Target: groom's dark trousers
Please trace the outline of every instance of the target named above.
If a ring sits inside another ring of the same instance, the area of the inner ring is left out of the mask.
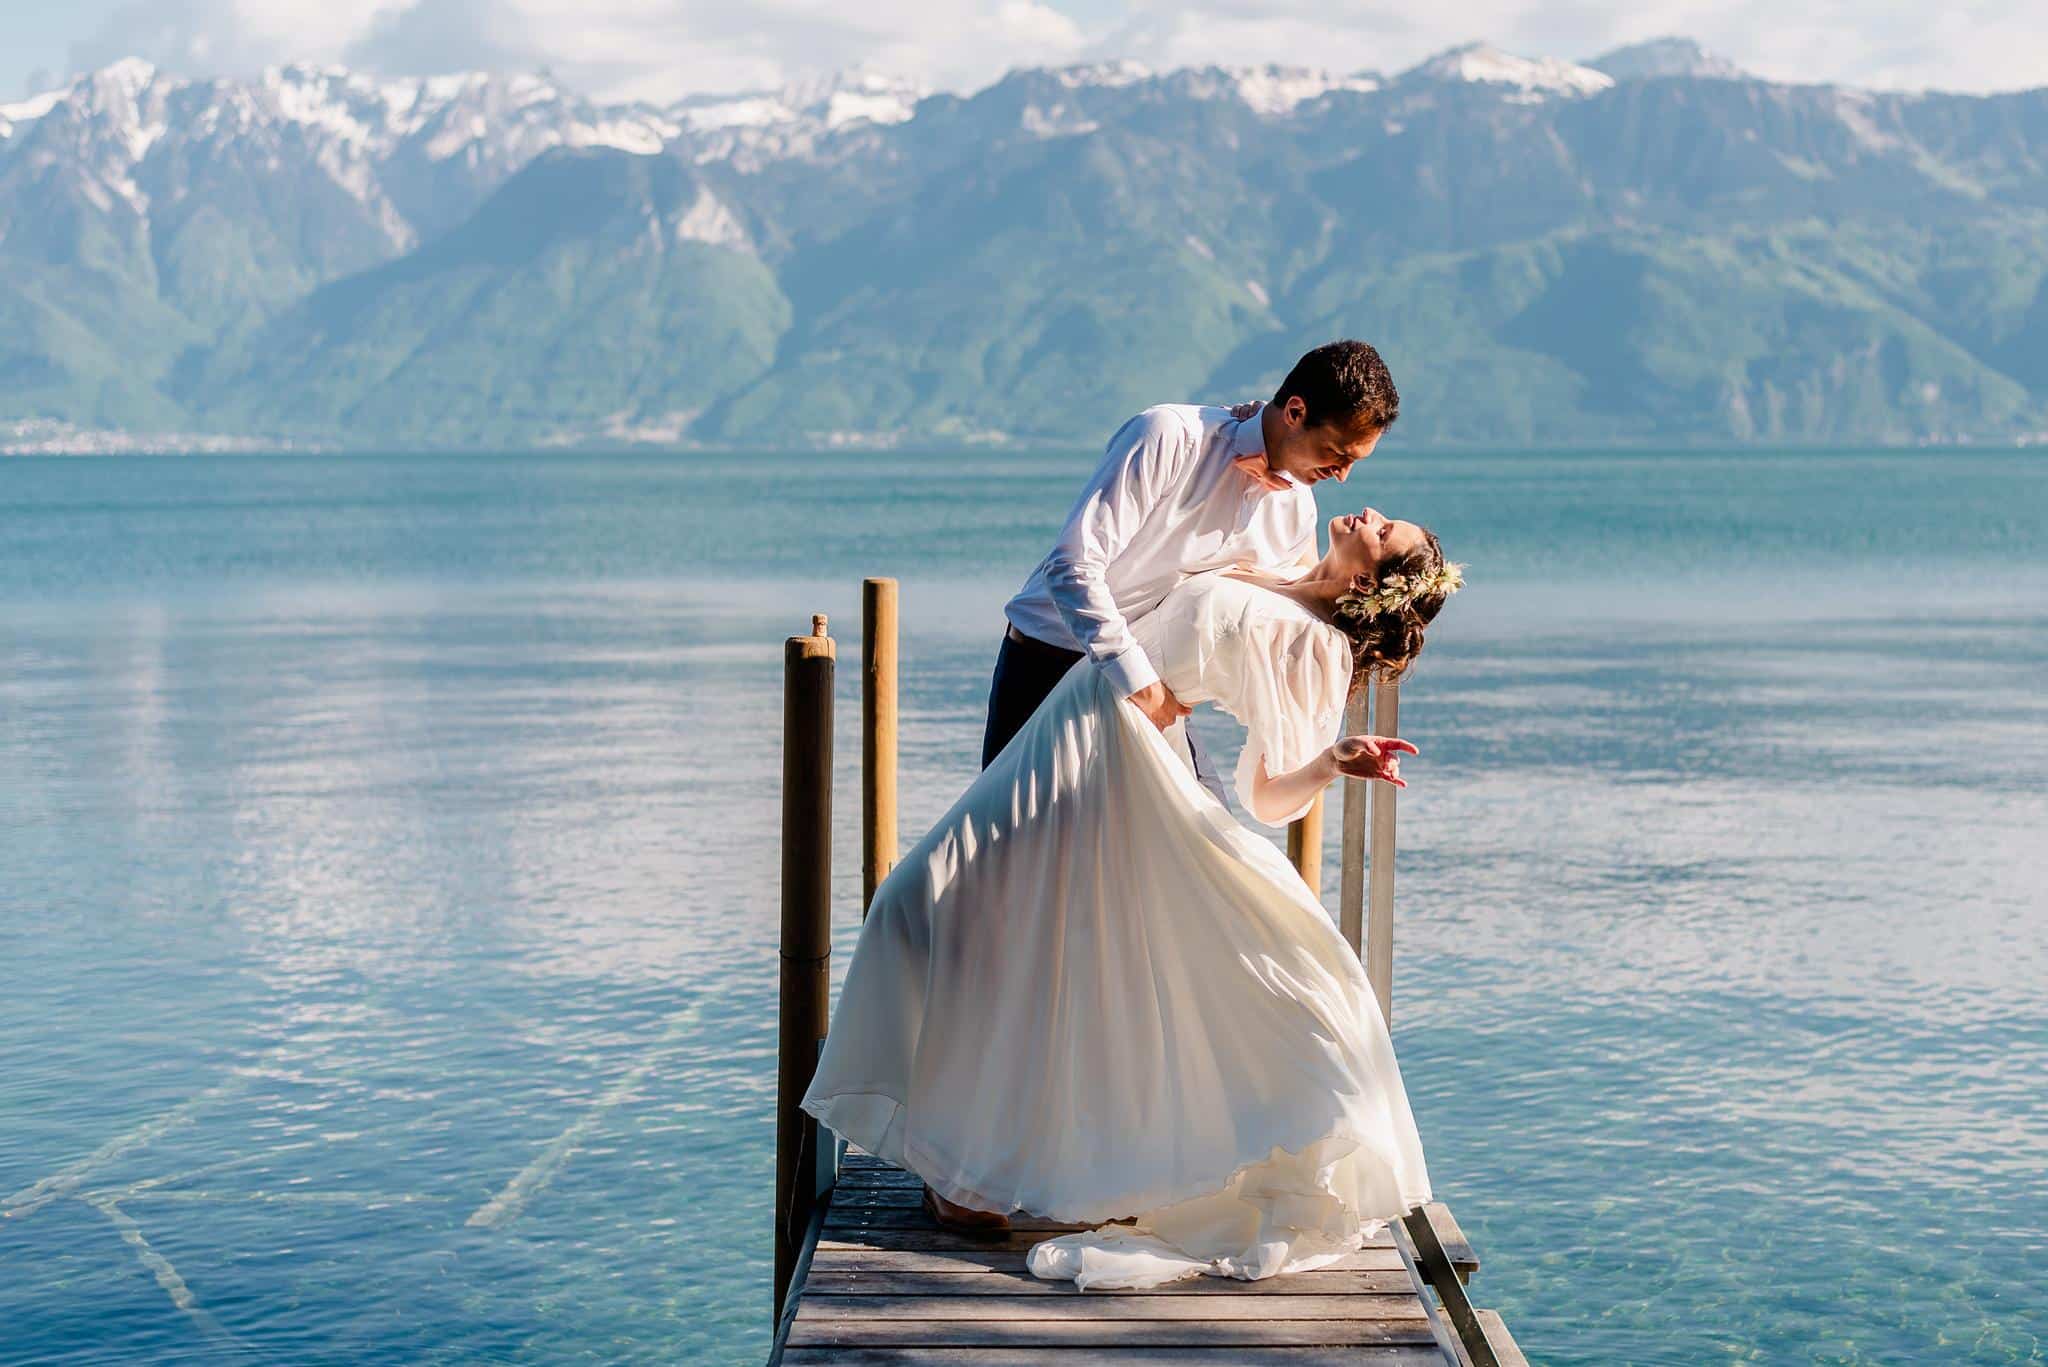
[[[1011,627],[1006,630],[997,659],[991,686],[981,763],[986,769],[1008,744],[1073,665],[1084,657],[1079,653],[1033,639]],[[1197,779],[1228,808],[1229,804],[1224,788],[1205,751],[1190,731],[1187,737]]]
[[[1074,664],[1083,658],[1082,654],[1029,638],[1012,627],[1007,630],[998,653],[991,688],[981,761],[983,769],[990,765]]]

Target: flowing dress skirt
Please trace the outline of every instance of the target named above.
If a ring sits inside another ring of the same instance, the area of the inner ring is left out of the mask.
[[[1136,1216],[1136,1222],[1055,1239],[1033,1250],[1032,1271],[1100,1287],[1150,1286],[1200,1272],[1254,1278],[1326,1264],[1357,1247],[1369,1230],[1429,1199],[1426,1168],[1387,1030],[1358,961],[1297,873],[1270,841],[1241,825],[1191,774],[1176,735],[1163,734],[1085,662],[1074,667],[1005,750],[876,890],[805,1109],[855,1145],[920,1175],[937,1193],[963,1205],[1087,1224]]]

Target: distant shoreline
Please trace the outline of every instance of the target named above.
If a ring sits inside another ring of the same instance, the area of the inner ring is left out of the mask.
[[[962,455],[1054,455],[1099,449],[1103,434],[1006,439],[917,437],[879,441],[814,441],[771,446],[731,443],[634,443],[630,441],[582,441],[512,445],[436,445],[403,441],[360,446],[267,437],[232,437],[224,432],[131,432],[85,428],[37,420],[0,428],[0,457],[118,457],[122,455],[296,457],[307,455],[715,455]],[[1771,453],[1775,451],[2025,451],[2048,446],[2048,431],[1994,439],[1899,439],[1895,441],[1730,441],[1725,438],[1535,441],[1399,441],[1399,432],[1386,450],[1452,454],[1524,451],[1607,451],[1643,453]]]
[[[1050,455],[1097,450],[1100,436],[1054,437],[975,442],[922,437],[868,442],[758,443],[532,443],[520,445],[436,445],[412,442],[354,445],[206,435],[148,436],[116,434],[105,439],[21,441],[0,434],[0,459],[233,456],[291,458],[314,456],[645,456],[840,455],[848,457],[986,454],[992,457]],[[1789,440],[1740,442],[1723,439],[1493,441],[1489,442],[1403,442],[1385,449],[1449,454],[1521,452],[1598,452],[1664,454],[1919,451],[2018,452],[2048,446],[2048,432],[2019,437],[1836,441]]]

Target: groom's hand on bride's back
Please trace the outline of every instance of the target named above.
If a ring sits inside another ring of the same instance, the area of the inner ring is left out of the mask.
[[[1401,755],[1416,755],[1420,753],[1413,744],[1400,738],[1365,735],[1345,736],[1332,745],[1328,753],[1338,774],[1352,778],[1385,781],[1397,787],[1407,786],[1400,774]]]
[[[1183,705],[1163,682],[1156,681],[1130,695],[1128,699],[1157,726],[1163,731],[1179,719],[1189,714],[1191,709]]]

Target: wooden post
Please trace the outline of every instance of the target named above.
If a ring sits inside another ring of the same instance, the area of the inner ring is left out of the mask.
[[[776,1146],[774,1308],[779,1323],[804,1234],[819,1199],[818,1125],[799,1105],[813,1077],[829,1014],[831,796],[835,649],[822,614],[813,617],[810,636],[788,638],[785,650],[785,712],[782,807],[782,885]]]
[[[1341,932],[1355,953],[1364,961],[1365,856],[1369,781],[1347,778],[1342,781],[1343,791],[1339,917]],[[1370,734],[1370,687],[1367,683],[1351,696],[1346,709],[1345,734]]]
[[[898,656],[898,584],[894,578],[867,578],[863,586],[862,677],[863,722],[862,774],[863,778],[863,918],[877,888],[894,865],[898,852],[897,800]]]
[[[1371,786],[1369,886],[1370,899],[1366,962],[1367,974],[1384,1018],[1391,1023],[1396,803],[1399,790],[1389,784],[1374,782]],[[1399,700],[1397,683],[1375,684],[1373,734],[1388,737],[1399,735]]]
[[[1287,827],[1287,855],[1313,894],[1320,899],[1324,802],[1325,794],[1319,792],[1307,812]]]

